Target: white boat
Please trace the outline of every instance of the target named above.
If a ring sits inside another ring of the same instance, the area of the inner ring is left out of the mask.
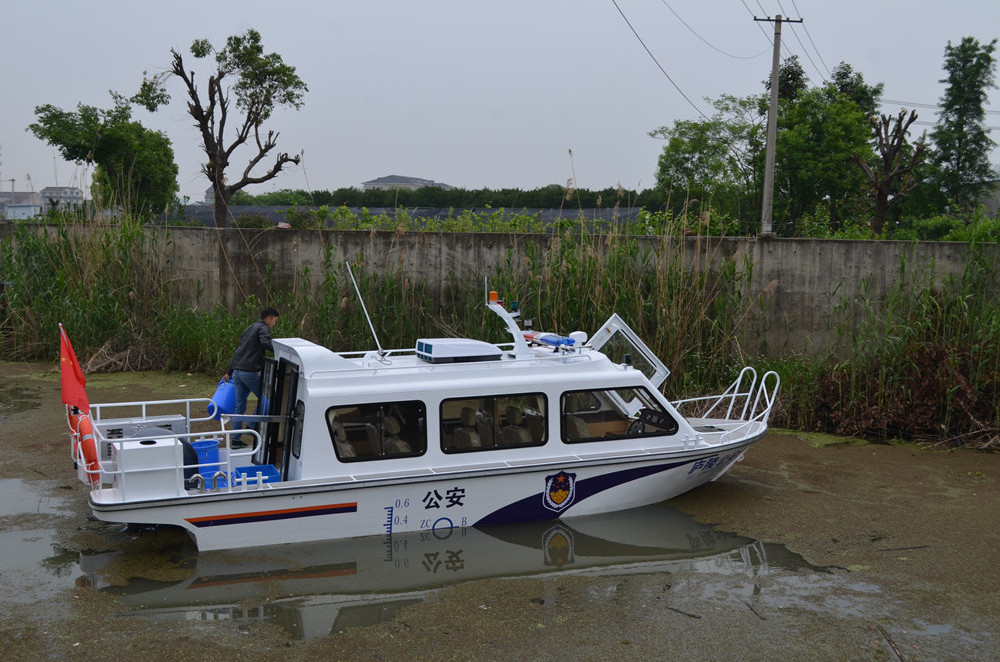
[[[513,342],[497,344],[462,338],[420,338],[413,349],[339,353],[300,338],[274,339],[274,357],[265,364],[262,401],[267,413],[241,418],[259,428],[244,434],[255,442],[247,449],[232,448],[234,417],[208,415],[209,398],[94,404],[76,427],[72,447],[79,478],[92,487],[89,500],[94,515],[104,521],[180,526],[190,533],[202,551],[418,531],[439,535],[455,528],[606,513],[660,502],[720,477],[764,434],[780,383],[778,375],[744,368],[725,393],[670,403],[658,389],[669,371],[616,314],[590,338],[578,331],[567,337],[520,329],[516,309],[509,312],[491,291],[486,306],[501,318]]]

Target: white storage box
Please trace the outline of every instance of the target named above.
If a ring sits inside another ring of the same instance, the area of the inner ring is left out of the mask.
[[[181,442],[175,438],[118,442],[114,445],[115,459],[114,465],[120,473],[118,485],[123,499],[128,501],[175,497],[184,493],[183,471],[178,468],[182,466],[183,448]]]
[[[183,414],[171,415],[110,419],[94,422],[94,428],[100,444],[99,452],[101,461],[113,459],[112,441],[131,438],[140,436],[140,432],[146,432],[149,436],[162,435],[171,433],[180,434],[189,432],[187,419]]]

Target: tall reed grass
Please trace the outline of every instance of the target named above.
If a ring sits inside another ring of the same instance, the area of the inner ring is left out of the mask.
[[[745,321],[767,313],[768,290],[753,298],[748,293],[754,266],[747,260],[721,256],[715,237],[683,238],[685,228],[698,227],[700,221],[661,215],[639,215],[633,223],[597,228],[564,220],[549,236],[546,251],[514,234],[505,260],[485,276],[508,303],[515,301],[536,329],[554,332],[595,331],[614,311],[623,317],[673,371],[664,388],[670,398],[711,392],[728,383],[745,362],[779,370],[783,381],[777,425],[883,439],[899,437],[937,441],[957,440],[992,448],[1000,430],[1000,300],[996,297],[997,269],[976,245],[964,274],[942,282],[931,269],[920,273],[902,260],[889,300],[877,300],[871,282],[844,296],[834,315],[841,328],[837,350],[822,356],[790,355],[771,360],[751,355],[743,345]],[[0,279],[6,282],[0,327],[0,360],[55,359],[58,355],[57,322],[65,324],[86,370],[160,368],[224,373],[242,329],[256,318],[262,305],[274,305],[283,313],[276,334],[308,338],[338,351],[375,348],[372,333],[343,263],[328,248],[317,287],[306,271],[291,288],[266,287],[267,301],[249,295],[234,312],[223,308],[195,309],[170,300],[163,262],[163,236],[126,217],[90,217],[59,217],[47,226],[19,222],[0,244]],[[457,274],[451,282],[431,284],[411,277],[394,257],[379,260],[352,259],[352,269],[383,349],[412,347],[416,337],[465,336],[506,343],[509,339],[498,319],[484,310],[484,280]],[[662,238],[654,245],[636,238],[652,234]]]
[[[982,245],[972,242],[967,264],[960,275],[941,278],[933,266],[916,270],[901,257],[896,278],[885,299],[876,298],[870,279],[864,279],[856,292],[842,299],[834,315],[839,322],[837,355],[848,358],[829,362],[813,382],[814,407],[807,411],[801,402],[792,418],[797,425],[843,434],[882,439],[904,438],[948,443],[957,442],[997,448],[1000,434],[1000,302],[997,298],[998,269]]]
[[[15,224],[12,237],[0,245],[0,274],[5,282],[6,318],[2,320],[3,356],[8,359],[50,357],[58,323],[62,322],[89,354],[101,349],[106,352],[128,351],[130,347],[153,341],[158,336],[157,315],[169,303],[164,299],[163,276],[150,236],[143,225],[129,216],[111,220],[83,212],[61,216],[55,225]]]

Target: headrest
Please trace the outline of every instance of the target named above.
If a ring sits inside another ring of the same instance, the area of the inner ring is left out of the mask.
[[[331,423],[333,432],[336,440],[340,442],[345,442],[347,439],[346,431],[342,423],[335,421]]]
[[[513,406],[506,407],[506,420],[508,425],[521,425],[523,421],[523,413],[521,409]]]
[[[581,409],[580,396],[575,393],[567,393],[564,397],[564,411],[568,413],[576,412]]]
[[[470,407],[463,407],[460,414],[460,421],[462,426],[469,427],[474,427],[476,424],[476,412]]]
[[[401,426],[398,420],[394,417],[390,416],[385,418],[383,424],[384,430],[387,435],[398,435],[401,429]]]

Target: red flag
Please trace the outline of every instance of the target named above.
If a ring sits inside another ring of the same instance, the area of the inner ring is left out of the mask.
[[[61,350],[61,378],[62,400],[64,404],[77,407],[81,413],[89,414],[89,401],[84,390],[86,380],[69,339],[61,323],[60,322]]]

